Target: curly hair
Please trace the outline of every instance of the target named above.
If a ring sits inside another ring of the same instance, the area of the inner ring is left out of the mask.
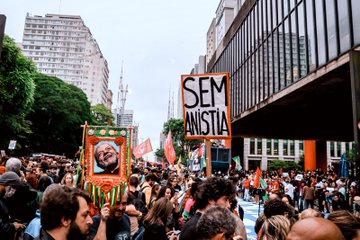
[[[276,215],[269,218],[265,218],[264,222],[261,229],[258,239],[261,240],[286,240],[288,234],[290,230],[290,223],[289,219],[284,216],[280,215]]]
[[[230,211],[226,207],[215,205],[208,208],[202,215],[197,224],[196,228],[199,235],[203,239],[210,239],[219,233],[223,233],[226,239],[231,239],[235,232],[237,225],[236,220]]]
[[[222,196],[226,196],[231,197],[235,194],[235,188],[231,181],[218,177],[212,177],[199,184],[194,195],[195,203],[195,208],[198,209],[204,209],[208,205],[210,200],[212,200],[216,201],[222,197]]]

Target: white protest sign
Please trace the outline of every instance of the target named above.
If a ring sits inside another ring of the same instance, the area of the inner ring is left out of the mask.
[[[231,137],[230,109],[229,80],[228,73],[206,73],[208,74],[192,75],[182,75],[182,88],[183,110],[185,125],[185,139],[208,138],[221,138],[223,139]]]
[[[16,140],[10,140],[10,142],[8,148],[9,149],[11,150],[15,149],[16,145]]]

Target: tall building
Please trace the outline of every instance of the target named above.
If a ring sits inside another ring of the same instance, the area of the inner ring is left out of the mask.
[[[91,104],[102,103],[107,106],[108,100],[107,96],[108,88],[109,71],[107,62],[102,53],[96,41],[93,37],[89,29],[84,23],[80,16],[51,14],[46,14],[45,17],[35,15],[33,16],[28,13],[26,17],[23,38],[23,52],[35,62],[39,71],[44,74],[57,77],[65,81],[78,87],[83,90]]]
[[[304,85],[311,81],[321,81],[321,77],[330,81],[320,86],[325,88],[330,85],[331,75],[338,71],[335,80],[350,89],[350,83],[354,77],[350,73],[349,55],[351,50],[360,48],[359,17],[356,13],[360,6],[360,2],[355,0],[344,1],[340,0],[328,1],[299,0],[293,1],[249,0],[244,1],[238,0],[234,10],[234,17],[231,23],[224,20],[225,26],[225,33],[219,25],[221,16],[230,19],[231,14],[225,11],[226,1],[233,7],[233,0],[221,0],[216,13],[216,18],[212,21],[207,36],[207,72],[229,72],[230,78],[231,113],[233,134],[232,145],[233,155],[239,154],[245,162],[245,170],[257,166],[266,169],[268,161],[279,159],[286,161],[298,161],[303,155],[304,144],[302,140],[280,139],[266,139],[266,135],[257,136],[258,132],[246,132],[240,120],[251,114],[253,110],[271,102],[275,95],[286,94],[286,90],[300,82]],[[340,141],[327,141],[326,137],[322,136],[319,140],[320,146],[324,146],[325,154],[319,155],[321,159],[325,156],[326,165],[337,165],[341,155],[354,147],[352,143]],[[333,118],[344,115],[339,114],[339,110],[346,108],[352,110],[346,104],[337,109],[335,102],[325,104],[326,108],[333,108]],[[272,126],[268,119],[263,119],[264,126]],[[289,121],[292,128],[297,129],[297,124],[293,121]],[[281,118],[282,128],[288,123]],[[250,138],[243,138],[243,136],[253,136]],[[326,112],[319,108],[320,113]],[[351,92],[346,92],[349,97]]]

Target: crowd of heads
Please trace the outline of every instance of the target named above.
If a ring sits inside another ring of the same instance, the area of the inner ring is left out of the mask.
[[[35,202],[41,213],[40,223],[43,231],[62,235],[66,239],[86,239],[90,234],[98,216],[106,222],[113,221],[117,224],[123,224],[128,217],[132,225],[136,220],[136,234],[140,233],[145,240],[152,236],[154,226],[159,227],[168,234],[169,239],[229,239],[246,239],[246,233],[242,218],[244,214],[236,199],[244,196],[244,181],[254,181],[255,171],[232,172],[229,176],[215,176],[204,178],[195,173],[184,171],[179,172],[166,169],[135,167],[128,179],[128,189],[120,194],[112,206],[108,202],[95,211],[90,207],[93,200],[83,191],[77,188],[76,173],[76,162],[66,160],[66,162],[56,161],[50,157],[37,160],[11,158],[6,161],[5,172],[0,177],[0,194],[12,214],[16,217],[16,208],[10,204],[25,198],[23,192],[35,190],[36,195]],[[267,188],[250,192],[255,203],[264,203],[264,212],[260,213],[254,227],[258,239],[264,240],[299,239],[356,239],[360,231],[360,221],[357,214],[356,205],[360,211],[360,197],[357,196],[356,183],[347,179],[339,178],[331,171],[324,172],[320,171],[302,172],[302,179],[298,179],[299,172],[291,171],[287,175],[277,172],[263,172],[262,176],[267,183]],[[95,151],[95,158],[98,164],[109,164],[115,150],[105,145]],[[12,219],[15,229],[24,229],[25,225]],[[306,194],[313,194],[312,202],[300,204],[300,200],[307,201]],[[102,229],[97,221],[96,235]],[[173,230],[181,230],[180,237]],[[135,238],[135,233],[131,232],[131,237]],[[29,222],[30,217],[24,221]]]

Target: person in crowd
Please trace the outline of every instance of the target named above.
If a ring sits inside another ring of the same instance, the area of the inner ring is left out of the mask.
[[[178,220],[180,216],[180,210],[179,206],[178,197],[179,192],[175,190],[168,186],[162,186],[159,191],[156,201],[163,197],[164,197],[170,200],[173,204],[173,210],[170,221],[168,222],[169,226],[167,226],[171,228],[173,227],[178,230],[180,228]]]
[[[127,196],[128,198],[126,191],[125,193],[120,194],[119,198],[112,207],[109,203],[106,203],[102,206],[100,214],[95,215],[93,218],[93,223],[90,228],[90,233],[89,235],[91,240],[116,239],[130,239],[131,234],[130,225],[130,220],[125,212],[127,203]]]
[[[147,207],[149,208],[147,209],[151,209],[154,204],[154,203],[156,200],[161,187],[160,186],[158,183],[155,183],[152,187],[151,192],[151,196],[149,204]]]
[[[180,191],[181,191],[181,187],[178,184],[178,177],[174,174],[172,175],[168,178],[168,180],[166,186],[170,187],[171,188],[175,191],[175,190]]]
[[[314,208],[314,203],[315,193],[314,184],[310,182],[308,184],[304,186],[303,190],[304,198],[304,209],[310,208]]]
[[[151,173],[150,173],[145,176],[145,181],[141,186],[141,190],[145,195],[146,202],[146,206],[149,206],[150,201],[151,197],[151,191],[152,187],[156,181],[156,179],[157,179],[155,175]]]
[[[244,195],[244,199],[245,201],[249,201],[250,199],[249,190],[250,192],[250,181],[251,181],[248,176],[246,176],[244,182],[243,180]]]
[[[69,173],[66,173],[61,181],[61,185],[65,185],[69,187],[74,187],[74,177],[72,173],[68,172]]]
[[[159,191],[157,198],[158,199],[162,198],[160,197],[165,197],[169,199],[169,200],[173,197],[175,193],[174,189],[168,186],[162,186]]]
[[[310,208],[304,210],[300,213],[299,218],[300,220],[303,219],[311,217],[319,217],[323,218],[325,216],[322,213],[314,209]]]
[[[333,194],[332,198],[332,202],[331,207],[332,205],[332,211],[343,210],[348,210],[348,206],[346,202],[343,198],[343,196],[340,192],[334,191]]]
[[[69,234],[68,235],[68,239],[70,240],[74,239],[79,240],[87,240],[90,231],[90,227],[93,222],[90,213],[89,205],[91,201],[90,197],[81,190],[77,188],[66,188],[69,193],[71,197],[71,199],[75,206],[76,215],[74,220],[71,222]]]
[[[326,213],[330,213],[331,212],[332,196],[331,192],[329,190],[325,189],[324,192],[325,197],[324,201],[323,205],[324,203],[325,211]]]
[[[52,163],[50,166],[48,174],[52,179],[54,183],[59,183],[60,181],[60,179],[58,175],[57,170],[58,170],[57,167],[56,163]]]
[[[26,171],[25,178],[26,182],[30,185],[30,187],[36,190],[38,189],[38,181],[37,177],[36,172],[31,169],[30,169]]]
[[[7,172],[11,171],[16,173],[20,178],[21,176],[21,170],[22,164],[20,160],[20,159],[12,157],[13,158],[9,158],[6,162],[5,169],[6,167],[6,172]]]
[[[332,222],[328,220],[323,218],[312,217],[310,218],[306,218],[295,223],[292,227],[287,237],[287,240],[297,240],[301,239],[312,240],[329,240],[327,239],[336,240],[346,240],[342,234],[340,229]]]
[[[290,222],[288,218],[284,216],[280,215],[275,215],[269,218],[265,218],[260,231],[259,232],[258,236],[258,240],[286,240],[286,238],[290,230]]]
[[[264,205],[264,214],[266,217],[267,218],[271,218],[272,216],[279,215],[286,216],[289,220],[292,226],[298,219],[298,217],[294,210],[294,208],[282,201],[278,199],[271,199],[273,200],[268,200]]]
[[[237,226],[236,219],[232,214],[226,207],[218,206],[211,206],[202,214],[197,224],[196,229],[200,239],[207,240],[215,240],[217,239],[230,240],[234,239],[235,231]]]
[[[212,205],[218,205],[223,206],[229,208],[230,204],[229,199],[235,195],[235,189],[231,181],[227,180],[223,178],[216,177],[212,177],[207,179],[199,185],[197,190],[195,194],[195,205],[196,212],[192,218],[185,224],[180,234],[180,240],[187,239],[199,239],[199,236],[196,230],[196,226],[202,214],[206,209]]]
[[[301,180],[299,186],[298,202],[298,208],[299,212],[302,212],[304,208],[304,193],[305,181],[303,180]]]
[[[9,212],[4,196],[6,193],[6,188],[9,187],[18,187],[21,185],[21,181],[18,175],[14,172],[8,171],[10,172],[6,172],[0,176],[0,238],[3,239],[14,239],[15,237],[16,232],[25,229],[25,225],[16,221],[11,222]]]
[[[282,196],[281,194],[281,200],[291,206],[294,207],[294,203],[291,197],[289,197],[291,196],[287,194],[283,194]]]
[[[192,211],[194,203],[195,203],[195,194],[197,190],[198,186],[202,181],[199,179],[194,179],[196,180],[192,183],[190,188],[188,189],[190,196],[186,201],[186,202],[183,209],[182,216],[184,222],[185,222],[191,218],[193,216],[194,212],[195,211]]]
[[[145,204],[145,194],[142,192],[137,190],[139,183],[139,178],[135,175],[134,175],[129,178],[129,189],[127,193],[128,195],[127,204],[125,212],[130,217],[131,235],[132,239],[134,239],[143,231],[142,222],[142,218],[147,214],[148,210]]]
[[[143,240],[154,240],[152,239],[161,240],[175,240],[177,237],[176,233],[167,229],[168,221],[169,217],[173,210],[173,204],[168,198],[162,197],[156,201],[154,205],[146,216],[144,220],[145,224],[145,230]]]
[[[4,197],[9,211],[10,216],[13,221],[20,222],[25,224],[31,221],[35,217],[35,213],[38,206],[36,201],[37,197],[37,191],[31,187],[25,180],[25,176],[21,170],[22,164],[19,158],[10,158],[6,163],[6,171],[15,173],[19,176],[20,180],[20,185],[15,186],[8,186],[7,191]]]
[[[105,174],[118,174],[119,172],[119,164],[118,153],[114,146],[106,142],[101,143],[101,142],[95,147],[94,156],[95,160],[99,168],[103,169],[104,170],[100,172],[96,172],[94,173]]]
[[[40,217],[41,221],[41,228],[40,235],[34,239],[37,240],[46,240],[50,239],[57,240],[85,239],[89,232],[89,227],[92,223],[92,220],[90,216],[88,206],[89,198],[84,193],[79,190],[56,184],[46,190],[42,199],[40,207],[41,215]]]
[[[327,219],[331,221],[337,225],[341,231],[344,236],[346,240],[355,240],[360,239],[360,219],[352,214],[348,211],[344,210],[340,210],[330,213]]]
[[[285,194],[289,195],[293,203],[294,199],[294,187],[292,183],[289,178],[286,178],[283,184],[284,184],[284,194]],[[293,204],[290,205],[294,206]]]

